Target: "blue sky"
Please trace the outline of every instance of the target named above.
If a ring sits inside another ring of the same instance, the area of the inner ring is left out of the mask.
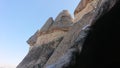
[[[74,10],[78,4],[80,0],[0,0],[0,65],[4,64],[17,65],[23,58],[28,53],[29,49],[29,47],[27,43],[26,42],[30,36],[34,34],[38,29],[40,29],[48,18],[51,17],[55,18],[62,10],[67,9],[69,10],[72,15],[74,11]]]

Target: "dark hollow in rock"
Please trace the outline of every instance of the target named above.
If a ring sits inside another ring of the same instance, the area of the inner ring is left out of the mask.
[[[120,0],[110,11],[97,20],[95,24],[92,27],[92,29],[88,35],[84,43],[83,48],[81,53],[77,58],[77,63],[71,68],[111,68],[109,67],[114,68],[120,68],[120,39],[119,41],[120,37]]]

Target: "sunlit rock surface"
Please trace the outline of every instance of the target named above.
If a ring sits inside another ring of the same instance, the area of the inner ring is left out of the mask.
[[[120,19],[119,21],[120,15],[120,1],[118,0],[81,0],[81,1],[77,7],[74,12],[74,20],[66,9],[59,13],[55,20],[51,19],[53,18],[51,17],[47,20],[45,25],[32,36],[31,36],[29,40],[27,41],[30,46],[30,50],[29,52],[23,60],[17,67],[18,68],[108,68],[112,67],[113,68],[120,67],[120,55],[119,57],[120,49],[120,44],[118,39],[120,39]]]

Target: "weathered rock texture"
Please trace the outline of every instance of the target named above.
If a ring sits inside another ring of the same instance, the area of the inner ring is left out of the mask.
[[[69,29],[70,29],[73,24],[73,20],[71,16],[67,10],[63,10],[57,17],[55,20],[55,21],[50,17],[47,21],[45,25],[32,36],[30,37],[28,41],[27,41],[30,46],[30,50],[28,54],[23,60],[17,67],[18,68],[34,68],[41,67],[45,64],[56,48],[62,40],[67,33]]]
[[[54,22],[53,18],[49,18],[45,25],[39,30],[27,41],[30,46],[30,50],[29,52],[23,60],[17,67],[18,68],[107,68],[111,67],[113,68],[120,67],[120,55],[119,57],[120,51],[120,44],[118,39],[120,39],[120,26],[120,19],[119,21],[120,15],[120,1],[118,0],[81,0],[81,1],[75,10],[74,14],[75,18],[73,19],[67,10],[63,10],[57,17]]]
[[[76,9],[74,13],[75,17],[75,20],[74,21],[76,22],[80,20],[84,15],[90,12],[94,12],[97,7],[97,6],[99,2],[99,0],[82,0]]]

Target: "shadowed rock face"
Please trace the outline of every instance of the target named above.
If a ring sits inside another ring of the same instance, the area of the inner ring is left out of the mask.
[[[115,67],[119,68],[120,62],[120,54],[119,56],[120,50],[120,46],[118,45],[120,45],[119,41],[120,35],[120,19],[119,21],[120,15],[120,9],[119,5],[120,7],[120,2],[116,2],[118,3],[107,13],[98,19],[92,27],[92,28],[87,37],[84,43],[83,48],[81,53],[77,58],[77,62],[73,68],[115,68]]]
[[[42,29],[37,31],[28,41],[28,44],[29,42],[31,48],[28,54],[23,60],[17,67],[18,68],[108,68],[112,67],[113,68],[117,67],[119,68],[120,62],[120,55],[119,57],[120,49],[120,44],[118,39],[120,38],[119,34],[120,32],[120,25],[119,21],[120,15],[120,1],[118,0],[81,0],[80,4],[79,4],[74,13],[75,15],[75,17],[74,22],[71,16],[67,10],[63,10],[57,17],[55,20],[55,21],[51,18],[48,19],[48,20]]]

